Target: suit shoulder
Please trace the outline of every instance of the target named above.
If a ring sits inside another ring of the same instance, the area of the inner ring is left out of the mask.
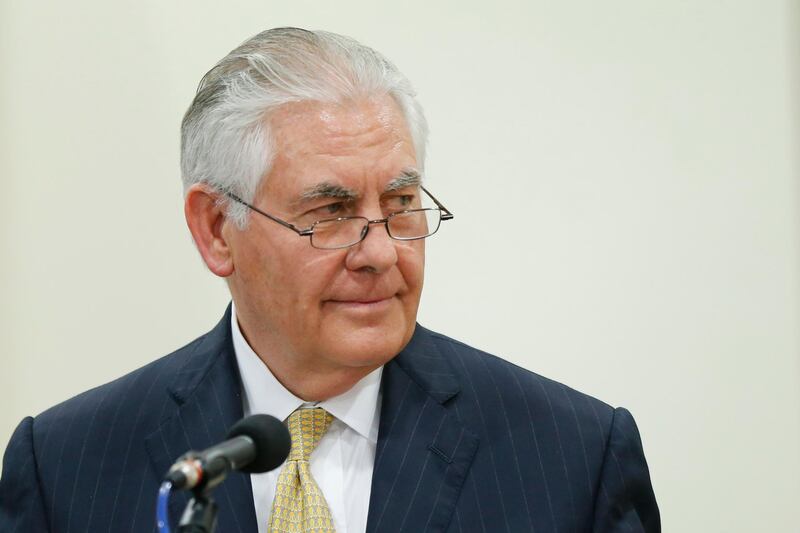
[[[152,408],[160,401],[165,401],[169,397],[165,391],[176,374],[190,362],[193,354],[206,338],[206,334],[167,355],[130,372],[112,381],[81,393],[46,410],[34,418],[34,437],[36,441],[51,440],[53,435],[64,435],[79,432],[82,426],[100,427],[114,423],[118,420],[130,420],[149,421],[155,424],[160,413]]]
[[[487,396],[497,395],[504,403],[524,401],[528,405],[546,406],[558,418],[566,417],[575,418],[584,423],[598,424],[605,429],[610,428],[614,414],[614,408],[601,400],[556,381],[524,368],[504,359],[437,332],[427,331],[431,336],[456,373],[469,385],[467,392],[483,397],[475,399],[481,401]]]

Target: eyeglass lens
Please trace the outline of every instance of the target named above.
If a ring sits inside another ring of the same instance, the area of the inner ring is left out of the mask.
[[[330,249],[349,247],[359,242],[365,237],[368,220],[362,217],[355,217],[320,221],[313,226],[313,232],[311,236],[311,245],[317,248]],[[397,213],[390,216],[387,221],[387,227],[390,237],[399,240],[409,240],[420,239],[431,235],[437,231],[441,222],[441,209],[423,209]]]

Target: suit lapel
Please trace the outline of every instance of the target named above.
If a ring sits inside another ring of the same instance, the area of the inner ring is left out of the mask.
[[[168,391],[175,402],[176,412],[155,432],[148,436],[145,443],[156,473],[160,478],[177,458],[188,450],[202,450],[225,439],[228,429],[243,416],[240,380],[230,333],[231,310],[230,305],[223,318],[212,331],[197,341],[184,365],[176,375],[176,380]],[[251,532],[257,530],[251,485],[249,476],[236,472],[230,474],[224,483],[213,491],[212,496],[219,506],[219,531]],[[172,494],[171,507],[173,521],[178,519],[188,499],[187,494]]]
[[[463,484],[478,446],[478,440],[444,405],[459,392],[459,385],[447,361],[440,353],[428,331],[418,325],[408,346],[383,369],[381,416],[371,493],[367,529],[369,533],[397,531],[444,531],[449,524]]]

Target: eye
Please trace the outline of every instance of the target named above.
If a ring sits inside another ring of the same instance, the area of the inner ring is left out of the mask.
[[[344,202],[335,202],[321,207],[316,211],[322,212],[328,215],[336,215],[341,213],[344,209]]]
[[[342,201],[335,201],[320,206],[313,209],[306,214],[306,217],[317,220],[340,217],[349,215],[352,208],[352,202]]]
[[[407,209],[413,207],[415,198],[415,194],[407,194],[401,195],[392,196],[386,199],[386,205],[389,209],[394,210],[402,210]]]

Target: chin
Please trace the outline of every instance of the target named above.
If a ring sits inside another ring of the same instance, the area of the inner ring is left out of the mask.
[[[339,330],[335,341],[329,345],[337,347],[335,354],[331,352],[330,356],[345,366],[356,367],[377,367],[383,365],[397,355],[407,344],[413,333],[413,323],[410,329],[404,320],[402,324],[378,324],[371,326],[352,327],[345,330]]]

